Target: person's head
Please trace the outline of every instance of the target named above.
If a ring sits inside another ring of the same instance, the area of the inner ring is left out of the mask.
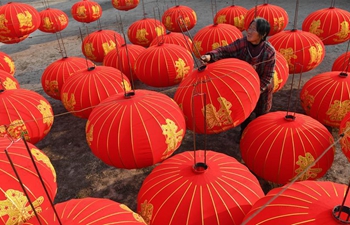
[[[262,41],[265,41],[270,31],[270,25],[268,21],[262,18],[255,18],[250,24],[247,30],[247,40],[254,44],[258,44]]]

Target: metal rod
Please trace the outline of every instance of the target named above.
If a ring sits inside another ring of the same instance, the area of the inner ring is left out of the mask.
[[[301,71],[300,73],[298,87],[299,90],[301,86],[302,77],[302,73]],[[298,103],[297,105],[298,102],[298,99],[295,101],[294,112],[293,116],[295,117],[297,107]],[[302,69],[300,70],[302,71]]]
[[[86,56],[84,54],[87,68],[88,71],[90,69],[89,66],[88,60]],[[80,37],[82,42],[83,42],[83,35],[80,27],[79,26]],[[88,34],[89,36],[88,32],[88,29],[86,25],[87,36]],[[85,46],[82,47],[85,48]]]
[[[350,40],[349,38],[347,48],[344,59],[343,68],[345,65],[345,67],[342,72],[347,72],[349,67],[350,61],[350,57],[348,58],[350,44]],[[348,61],[346,64],[346,60],[348,59]]]
[[[24,186],[24,185],[21,180],[17,171],[9,154],[8,153],[7,149],[4,150],[10,164],[18,180],[19,184],[20,184],[23,191],[32,209],[40,225],[42,225],[41,220],[40,220],[38,215],[31,200],[30,199],[28,194]]]
[[[22,134],[22,139],[24,143],[28,153],[30,157],[35,169],[40,181],[50,202],[52,208],[55,214],[60,225],[62,225],[61,221],[60,220],[59,216],[54,206],[54,204],[49,194],[42,177],[37,166],[32,154],[30,150],[27,142],[26,141],[24,136]]]
[[[335,6],[335,0],[332,0],[331,2],[331,6],[329,7],[334,8]]]
[[[297,26],[298,12],[299,4],[299,0],[296,0],[296,4],[295,15],[294,19],[293,30],[297,30]]]
[[[350,181],[349,181],[346,192],[341,205],[339,211],[337,218],[339,218],[342,211],[342,209],[344,205],[347,198],[348,193],[350,188]]]

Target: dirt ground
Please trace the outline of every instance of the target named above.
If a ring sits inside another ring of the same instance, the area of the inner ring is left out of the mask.
[[[136,210],[136,201],[138,192],[143,180],[151,171],[153,166],[147,168],[126,170],[108,166],[93,155],[87,144],[85,137],[85,130],[86,120],[79,118],[67,113],[61,102],[46,95],[41,86],[41,76],[46,67],[62,57],[58,45],[58,37],[54,34],[47,34],[37,30],[27,39],[17,44],[6,45],[2,43],[0,50],[10,55],[15,63],[16,70],[15,77],[20,83],[21,87],[35,91],[41,94],[50,102],[55,114],[54,123],[48,135],[35,145],[49,156],[57,174],[58,191],[55,202],[62,202],[74,198],[93,197],[108,198],[127,205],[133,210]],[[143,12],[147,13],[147,17],[159,17],[158,13],[177,4],[189,6],[196,11],[198,22],[190,32],[192,36],[199,30],[205,26],[212,24],[213,13],[232,4],[232,1],[224,0],[211,1],[207,0],[159,1],[144,0],[137,8],[127,12],[119,11],[112,7],[110,0],[95,0],[103,7],[103,14],[99,22],[95,22],[88,24],[83,24],[76,21],[71,17],[70,8],[77,1],[65,0],[48,1],[51,8],[57,8],[62,10],[68,15],[70,20],[67,28],[61,32],[62,38],[67,55],[84,57],[81,51],[81,32],[98,30],[99,26],[103,29],[112,29],[117,30],[117,17],[122,18],[123,30],[127,30],[131,23],[142,18]],[[289,101],[297,105],[296,112],[304,113],[299,104],[299,93],[303,84],[312,77],[323,72],[330,71],[335,58],[347,51],[347,42],[338,45],[326,46],[326,54],[322,63],[316,68],[303,74],[299,86],[297,81],[291,88],[292,76],[290,76],[284,88],[275,93],[272,111],[287,110],[285,103]],[[204,143],[206,139],[207,149],[222,152],[240,160],[239,145],[232,141],[239,132],[239,128],[234,128],[228,131],[218,134],[197,137],[197,148],[204,148]],[[350,178],[350,167],[338,144],[333,165],[323,179],[340,183],[347,184]],[[301,29],[302,22],[307,15],[316,10],[330,7],[331,0],[310,0],[306,1],[300,1],[297,16],[297,28]],[[296,1],[272,0],[267,3],[283,7],[289,15],[289,23],[286,29],[292,29],[295,18]],[[188,150],[193,150],[194,144],[192,132],[187,131],[182,144],[175,154]],[[135,87],[160,91],[170,96],[174,94],[176,87],[159,89],[148,87],[138,81]],[[233,3],[249,9],[263,1],[244,0]],[[350,10],[349,0],[337,0],[335,6],[345,10]],[[40,10],[45,8],[41,1],[21,0]],[[267,191],[272,187],[261,179],[263,190]],[[334,139],[338,140],[337,130],[333,129]]]

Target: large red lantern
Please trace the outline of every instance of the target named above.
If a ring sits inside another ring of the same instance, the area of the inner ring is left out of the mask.
[[[47,66],[42,75],[41,80],[42,87],[46,94],[55,99],[61,100],[61,90],[64,83],[68,78],[76,72],[80,70],[86,69],[95,65],[89,60],[83,58],[77,57],[64,57],[55,61],[48,66]]]
[[[24,3],[14,2],[8,2],[8,3],[0,7],[0,17],[2,18],[2,22],[0,28],[0,36],[10,38],[20,38],[24,36],[28,35],[38,29],[40,25],[40,16],[37,10],[33,7],[29,5]]]
[[[139,3],[139,0],[111,0],[113,7],[117,9],[118,10],[127,11],[133,9],[137,7]]]
[[[35,221],[37,225],[38,219],[43,222],[42,213],[51,208],[51,202],[53,202],[57,192],[56,173],[54,168],[49,159],[41,150],[37,149],[34,145],[27,143],[29,150],[28,152],[25,143],[21,140],[12,140],[8,137],[0,137],[0,148],[2,149],[0,152],[0,200],[1,206],[0,221],[4,224],[34,224],[32,223],[24,223],[30,221]],[[38,215],[37,219],[34,211],[31,207],[31,202],[35,210]],[[4,150],[6,149],[10,159],[9,160]],[[30,153],[32,155],[34,162],[31,159]],[[16,169],[17,175],[14,171],[13,167]],[[38,169],[40,174],[38,174],[36,168]],[[22,188],[21,183],[23,184],[24,190]],[[44,183],[45,187],[41,184]],[[11,160],[13,168],[10,161]]]
[[[143,19],[136,21],[129,26],[127,34],[129,41],[133,44],[140,45],[144,47],[148,47],[153,40],[154,39],[158,36],[164,35],[165,31],[165,27],[159,20],[148,18],[143,18]]]
[[[130,79],[128,80],[137,80],[137,76],[135,74],[135,69],[134,65],[137,58],[145,49],[145,48],[139,45],[127,44],[123,44],[123,45],[114,49],[113,49],[106,54],[103,60],[103,65],[113,67],[120,70],[121,71]]]
[[[82,51],[85,56],[92,61],[97,62],[103,62],[103,60],[106,54],[117,47],[121,46],[125,42],[123,37],[118,32],[111,30],[98,30],[96,31],[91,33],[84,38],[82,44]]]
[[[248,10],[246,16],[245,14],[244,23],[245,29],[247,30],[250,24],[254,19],[254,18],[259,17],[266,19],[269,23],[271,28],[269,33],[268,36],[271,36],[284,30],[288,24],[289,20],[287,12],[281,7],[274,5],[266,3],[259,5]]]
[[[214,24],[216,23],[218,24],[223,23],[230,24],[236,27],[241,31],[245,30],[244,23],[246,14],[248,10],[245,8],[241,6],[236,5],[233,5],[223,8],[217,12],[214,18]]]
[[[41,20],[41,23],[38,29],[43,32],[50,33],[54,33],[59,32],[65,29],[68,25],[69,20],[67,14],[62,11],[62,10],[51,8],[47,8],[39,12]]]
[[[280,184],[286,184],[298,176],[298,180],[309,180],[320,178],[326,173],[333,163],[335,148],[327,152],[323,157],[322,155],[329,146],[333,145],[334,141],[332,134],[318,121],[308,116],[302,114],[288,115],[288,113],[281,111],[277,111],[266,114],[255,119],[244,129],[240,143],[240,147],[242,158],[249,169],[258,176],[268,181]],[[303,171],[314,163],[316,163],[306,171]],[[315,160],[322,156],[322,158],[316,162]]]
[[[198,31],[193,38],[193,47],[196,57],[199,57],[204,54],[219,47],[228,45],[229,44],[237,39],[244,37],[242,33],[239,29],[232,25],[223,23],[221,24],[215,24],[206,26]]]
[[[303,87],[300,93],[301,104],[306,114],[319,121],[323,124],[328,126],[333,127],[339,128],[340,123],[344,117],[350,110],[350,80],[349,73],[342,72],[338,71],[332,71],[319,74],[313,77],[306,82]]]
[[[50,103],[41,95],[33,91],[19,88],[21,89],[17,89],[5,90],[0,93],[0,125],[2,125],[0,136],[4,136],[6,132],[3,127],[6,127],[7,132],[14,138],[19,138],[23,135],[26,140],[31,143],[34,144],[41,140],[45,137],[52,127],[54,118],[52,109]]]
[[[339,56],[333,63],[331,71],[341,71],[350,72],[350,51],[348,51]]]
[[[276,57],[275,72],[273,76],[274,82],[274,86],[273,91],[274,93],[278,91],[283,88],[283,87],[287,81],[289,76],[289,66],[286,60],[282,54],[280,52],[276,51]]]
[[[196,24],[197,22],[197,16],[195,11],[191,8],[187,6],[181,5],[177,5],[175,6],[170,8],[165,11],[162,16],[162,22],[167,30],[169,31],[176,32],[185,32],[192,29]]]
[[[157,38],[153,39],[153,40],[150,44],[150,46],[157,45],[162,44],[160,43],[173,44],[178,45],[183,47],[189,51],[191,54],[193,51],[193,44],[191,38],[190,38],[186,35],[183,33],[172,32],[168,32],[164,35],[158,36]]]
[[[111,96],[95,107],[89,117],[86,127],[86,138],[89,145],[94,154],[104,162],[109,165],[119,168],[124,168],[128,169],[141,168],[153,165],[169,157],[179,147],[186,132],[183,113],[176,103],[169,97],[163,94],[157,92],[145,90],[136,90],[135,95],[127,97],[122,93]]]
[[[2,87],[6,90],[15,89],[21,88],[20,87],[18,80],[9,73],[5,71],[1,70],[0,71],[0,87]]]
[[[77,71],[70,76],[63,85],[61,91],[61,100],[65,108],[74,115],[81,118],[88,118],[93,108],[105,99],[111,95],[131,90],[131,86],[127,77],[120,71],[112,67],[100,66],[96,66],[86,69]]]
[[[342,137],[340,141],[341,148],[344,155],[345,155],[349,162],[350,162],[350,112],[346,114],[342,120],[339,127],[339,135]]]
[[[4,52],[1,52],[0,50],[0,69],[5,71],[9,73],[13,76],[14,76],[15,72],[15,65],[13,60],[9,55]]]
[[[325,54],[325,48],[323,43],[320,38],[313,34],[308,32],[295,29],[287,31],[282,31],[276,34],[269,38],[269,42],[273,45],[275,49],[281,53],[287,61],[289,66],[289,74],[297,73],[306,72],[311,70],[315,68],[323,61]]]
[[[194,67],[194,61],[192,55],[184,48],[180,46],[173,44],[160,44],[149,47],[138,56],[135,62],[135,73],[139,80],[146,84],[150,86],[157,87],[167,87],[175,85],[180,83],[184,77],[191,73]]]
[[[93,22],[99,19],[102,15],[102,7],[96,2],[88,0],[82,0],[80,1],[75,3],[71,8],[71,13],[74,19],[79,22],[88,23]]]
[[[193,130],[198,133],[205,133],[210,134],[222,132],[237,126],[241,123],[249,116],[256,106],[260,93],[260,81],[256,72],[252,66],[246,62],[235,58],[223,59],[200,68],[189,75],[181,82],[175,93],[174,99],[179,105],[185,114],[187,129]]]
[[[144,225],[146,224],[141,216],[134,212],[127,206],[111,200],[106,198],[92,198],[88,197],[90,198],[73,199],[63,202],[56,204],[55,208],[62,224],[66,224],[83,225],[87,224],[91,225],[112,224]],[[59,224],[58,222],[53,224]]]
[[[275,188],[268,192],[266,196],[261,198],[253,205],[251,210],[245,217],[241,225],[274,225],[278,224],[291,225],[301,224],[316,225],[330,225],[349,224],[349,211],[350,199],[344,199],[348,192],[347,185],[326,181],[301,181],[286,185],[282,187]]]
[[[330,8],[321,9],[313,12],[308,15],[305,19],[302,24],[302,30],[312,33],[319,37],[325,45],[332,45],[342,43],[346,41],[350,38],[350,33],[349,29],[350,23],[350,12],[345,10],[334,7],[328,7]]]
[[[178,154],[166,160],[156,167],[153,170],[146,178],[143,183],[138,194],[137,203],[137,211],[144,219],[147,224],[151,225],[170,224],[168,225],[191,224],[214,225],[224,224],[229,225],[240,224],[246,213],[248,213],[254,203],[264,195],[257,179],[245,166],[232,157],[213,151],[196,150],[196,152],[188,151]],[[197,154],[195,158],[193,154]]]

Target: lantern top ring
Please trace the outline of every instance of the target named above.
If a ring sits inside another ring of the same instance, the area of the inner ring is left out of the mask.
[[[338,205],[333,208],[332,213],[335,219],[339,221],[344,224],[350,224],[349,218],[350,216],[350,208],[344,205]],[[347,215],[344,217],[340,218],[341,213],[345,213]],[[342,218],[347,218],[347,220],[343,220]]]
[[[345,78],[349,75],[345,72],[341,72],[339,75],[340,77]]]
[[[285,120],[290,121],[294,121],[295,120],[295,116],[291,115],[286,115],[285,118]]]
[[[207,169],[208,168],[207,164],[203,162],[198,162],[200,163],[196,163],[193,167],[193,171],[196,173],[204,173]]]
[[[206,69],[207,65],[201,65],[198,69],[199,72],[204,71]]]

